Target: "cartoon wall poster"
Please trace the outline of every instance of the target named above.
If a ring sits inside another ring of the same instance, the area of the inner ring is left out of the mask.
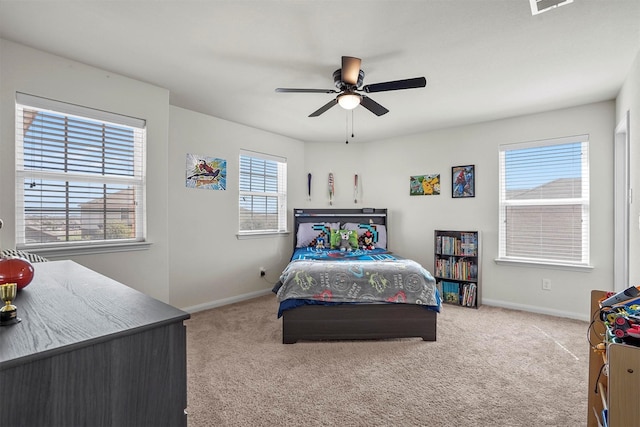
[[[426,175],[410,176],[410,196],[427,195],[440,195],[440,174],[430,174]]]
[[[213,190],[226,190],[226,160],[222,159],[192,154],[186,154],[186,188],[193,188]]]
[[[458,198],[475,197],[475,170],[474,165],[469,165],[465,166],[456,166],[452,167],[452,198]]]

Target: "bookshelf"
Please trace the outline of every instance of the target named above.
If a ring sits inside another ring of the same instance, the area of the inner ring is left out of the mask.
[[[612,342],[606,326],[599,316],[600,300],[606,295],[606,291],[594,290],[591,293],[591,306],[590,315],[592,319],[589,329],[589,343],[591,347],[589,354],[589,380],[587,414],[587,427],[595,427],[606,425],[610,427],[624,427],[638,425],[640,418],[640,406],[637,399],[640,394],[640,346]],[[601,342],[603,347],[599,350],[594,349]]]
[[[434,275],[444,303],[452,304],[467,307],[478,308],[480,301],[480,235],[478,231],[466,231],[434,230]]]

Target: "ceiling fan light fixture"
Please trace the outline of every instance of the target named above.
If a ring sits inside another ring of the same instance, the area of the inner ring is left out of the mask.
[[[347,110],[351,110],[357,107],[360,103],[362,98],[361,95],[351,92],[348,92],[338,95],[337,99],[339,104],[342,108]]]

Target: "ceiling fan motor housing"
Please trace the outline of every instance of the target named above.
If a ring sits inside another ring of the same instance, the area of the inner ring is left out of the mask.
[[[363,70],[359,70],[357,82],[355,86],[350,85],[342,81],[342,69],[337,69],[333,74],[334,83],[337,88],[341,91],[346,90],[353,91],[362,86],[365,74]]]

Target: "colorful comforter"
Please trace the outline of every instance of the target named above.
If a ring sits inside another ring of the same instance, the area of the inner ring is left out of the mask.
[[[334,250],[319,250],[312,248],[298,248],[294,254],[291,261],[281,275],[280,280],[274,289],[280,302],[288,300],[310,300],[333,303],[409,303],[430,306],[439,312],[440,302],[433,276],[417,262],[399,257],[385,250],[380,249],[368,250],[357,250],[349,252]]]

